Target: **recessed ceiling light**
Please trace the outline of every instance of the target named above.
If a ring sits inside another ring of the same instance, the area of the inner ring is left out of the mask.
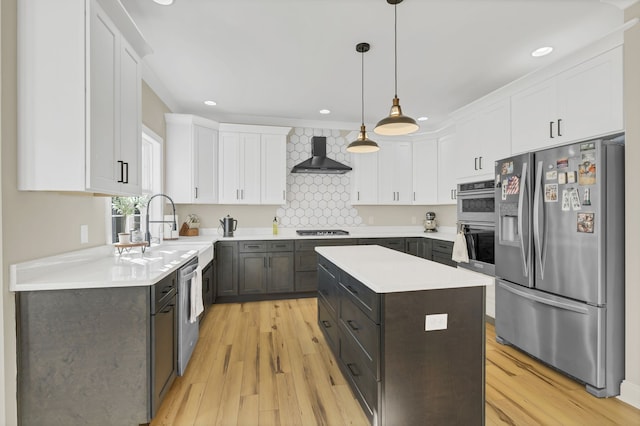
[[[216,102],[211,100],[206,100],[208,101],[204,101],[204,104],[210,106],[214,106],[218,104]]]
[[[549,54],[553,51],[553,47],[545,46],[547,47],[542,47],[535,50],[531,53],[531,56],[535,57],[539,57],[544,56]]]
[[[318,112],[321,114],[330,114],[331,112],[330,110],[326,109],[322,109]]]
[[[428,120],[428,117],[426,116],[420,116],[422,117],[418,117],[417,120],[418,121],[424,121]]]
[[[173,4],[174,0],[152,0],[156,3],[160,5],[167,6]]]

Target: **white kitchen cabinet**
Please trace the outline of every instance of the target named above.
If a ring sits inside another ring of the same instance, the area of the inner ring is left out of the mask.
[[[459,155],[458,160],[455,164],[457,179],[463,181],[469,181],[487,179],[492,179],[495,161],[506,156],[510,155],[510,107],[509,98],[482,108],[456,124],[456,137]]]
[[[549,79],[513,95],[511,101],[512,129],[512,152],[516,154],[621,131],[624,129],[623,114],[623,69],[622,47],[618,47],[580,64]]]
[[[165,120],[167,124],[166,135],[166,153],[168,160],[166,164],[166,193],[171,196],[175,203],[204,204],[218,203],[218,123],[197,116],[180,114],[165,114]]]
[[[351,173],[351,186],[352,190],[351,203],[356,204],[373,205],[378,204],[378,152],[372,153],[357,153],[351,154],[353,169]]]
[[[413,156],[413,204],[422,205],[438,204],[438,143],[437,139],[415,141],[412,148]]]
[[[221,124],[219,138],[219,204],[284,204],[286,200],[286,137],[291,129],[287,127],[258,126],[225,124]]]
[[[459,159],[459,151],[456,145],[456,134],[443,135],[438,140],[438,177],[437,181],[438,195],[438,204],[456,204],[457,200],[456,171],[454,166]]]
[[[381,149],[377,152],[378,156],[378,204],[411,204],[413,197],[412,144],[410,141],[383,141],[379,140],[378,143]]]
[[[18,3],[18,189],[23,190],[72,191],[127,195],[139,194],[141,190],[141,57],[148,52],[149,48],[120,4],[106,2],[108,13],[94,0],[70,2],[53,2],[26,0]]]

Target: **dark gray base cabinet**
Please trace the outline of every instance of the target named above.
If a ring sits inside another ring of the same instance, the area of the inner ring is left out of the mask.
[[[457,262],[453,261],[452,259],[453,243],[448,241],[436,240],[432,240],[432,260],[440,263],[448,265],[453,267],[457,267]]]
[[[228,296],[238,296],[238,242],[217,242],[214,247],[215,251],[216,267],[216,272],[217,296],[221,297]]]
[[[484,386],[485,333],[484,322],[484,287],[475,287],[377,294],[324,258],[319,256],[318,324],[342,371],[371,423],[375,425],[412,425],[425,424],[484,425]],[[425,332],[425,314],[437,314],[448,313],[448,329]]]

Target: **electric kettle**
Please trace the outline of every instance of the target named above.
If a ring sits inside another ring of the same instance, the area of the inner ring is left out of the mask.
[[[237,222],[239,222],[228,215],[227,216],[219,220],[223,230],[223,237],[233,237],[235,231],[237,227]]]

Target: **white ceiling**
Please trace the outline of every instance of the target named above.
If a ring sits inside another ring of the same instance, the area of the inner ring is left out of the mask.
[[[356,131],[361,120],[361,55],[354,50],[358,42],[369,42],[372,48],[365,56],[365,123],[370,131],[377,121],[388,114],[394,92],[393,7],[384,0],[177,0],[172,6],[159,6],[151,0],[121,0],[153,50],[144,60],[157,79],[146,78],[175,112],[195,114],[223,122],[266,124],[283,124],[297,120],[338,122]],[[415,118],[424,115],[431,117],[420,125],[422,131],[435,130],[442,126],[449,113],[488,93],[597,39],[623,24],[623,10],[609,3],[596,0],[406,0],[398,5],[398,93],[404,113]],[[542,58],[531,58],[530,51],[545,45],[554,46],[554,53]],[[218,106],[208,107],[202,103],[208,99],[216,100]],[[318,111],[323,108],[331,110],[331,114],[323,117]]]

